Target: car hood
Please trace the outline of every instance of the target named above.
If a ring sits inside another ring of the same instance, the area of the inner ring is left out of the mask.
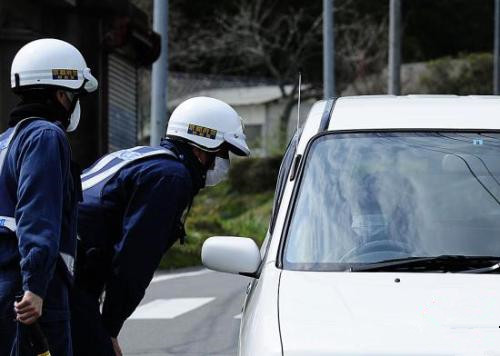
[[[500,275],[479,274],[386,273],[312,272],[282,271],[279,290],[279,316],[284,356],[349,355],[500,355]]]

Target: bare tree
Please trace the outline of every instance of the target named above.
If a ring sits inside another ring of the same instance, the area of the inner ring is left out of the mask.
[[[218,13],[216,30],[200,30],[195,37],[181,43],[177,43],[172,51],[174,57],[171,61],[182,61],[196,66],[199,59],[193,56],[193,51],[198,52],[202,56],[208,56],[214,63],[214,70],[219,73],[231,74],[251,71],[264,68],[278,86],[285,104],[285,108],[280,116],[281,144],[286,138],[286,129],[291,111],[295,103],[298,86],[297,77],[299,70],[308,59],[321,54],[321,13],[311,15],[305,9],[293,10],[282,12],[276,11],[277,1],[257,0],[253,1],[239,1],[234,13],[222,12]],[[313,85],[308,85],[302,94],[305,98],[321,95],[321,91]]]
[[[322,11],[311,11],[311,7],[293,8],[283,8],[277,0],[236,1],[234,10],[219,9],[215,25],[209,28],[205,28],[180,16],[172,22],[171,63],[182,63],[183,67],[193,70],[198,70],[210,62],[212,71],[221,74],[238,74],[264,70],[278,85],[284,105],[280,118],[280,144],[284,146],[289,118],[295,104],[298,86],[297,77],[299,70],[307,65],[305,73],[320,72],[322,47]],[[342,90],[349,83],[385,66],[387,26],[386,19],[379,21],[367,15],[358,14],[355,0],[337,0],[335,10],[341,20],[336,22],[336,65],[339,81],[338,89]],[[317,82],[311,81],[305,76],[307,84],[302,89],[302,99],[322,98],[322,84],[319,77]]]
[[[337,32],[337,51],[336,55],[341,78],[339,80],[345,90],[347,85],[351,84],[355,92],[360,94],[364,93],[369,88],[375,92],[385,90],[385,83],[368,83],[373,80],[373,74],[378,74],[386,67],[387,51],[387,34],[388,22],[387,17],[380,19],[376,19],[370,14],[361,14],[352,6],[353,0],[346,0],[342,9],[343,13],[342,18],[349,19],[338,23]]]

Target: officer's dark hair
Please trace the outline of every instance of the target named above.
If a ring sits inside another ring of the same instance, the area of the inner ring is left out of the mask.
[[[55,100],[56,93],[57,89],[53,88],[46,88],[42,89],[34,89],[22,91],[15,93],[20,97],[22,101],[27,102],[47,102],[47,104],[51,104],[53,100]]]
[[[52,122],[59,121],[65,128],[69,123],[69,113],[57,99],[56,96],[56,91],[62,89],[55,87],[46,87],[41,88],[18,91],[15,93],[20,99],[20,101],[16,107],[12,110],[9,122],[9,126],[13,126],[28,116],[35,116],[39,115]]]

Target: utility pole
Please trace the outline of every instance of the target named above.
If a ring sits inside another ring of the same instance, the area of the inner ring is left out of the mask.
[[[154,0],[154,12],[153,25],[154,31],[161,35],[161,52],[159,58],[154,62],[152,72],[151,103],[150,134],[150,145],[158,145],[163,136],[164,138],[167,121],[167,96],[168,74],[168,0]]]
[[[335,66],[334,43],[334,0],[323,0],[323,74],[324,98],[332,98],[335,94],[335,75],[334,71]]]
[[[400,84],[401,51],[401,0],[390,0],[389,38],[389,47],[388,70],[388,94],[399,95],[401,91]]]
[[[495,0],[494,17],[494,69],[493,73],[494,77],[493,79],[494,87],[494,95],[500,95],[500,0]]]

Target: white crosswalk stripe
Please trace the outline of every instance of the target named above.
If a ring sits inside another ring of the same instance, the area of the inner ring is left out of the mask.
[[[201,307],[209,303],[215,299],[214,297],[207,297],[205,298],[187,298],[165,299],[158,299],[140,306],[135,311],[131,316],[130,319],[172,319]]]
[[[168,280],[187,277],[193,277],[216,272],[206,269],[202,269],[198,271],[197,271],[178,273],[174,273],[160,274],[155,276],[151,282],[152,283],[162,282]]]

